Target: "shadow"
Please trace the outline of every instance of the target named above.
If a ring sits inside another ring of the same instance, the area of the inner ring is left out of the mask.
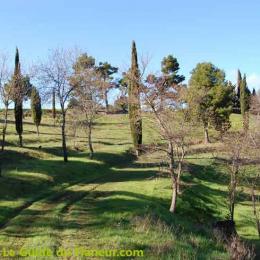
[[[210,165],[203,165],[191,163],[189,162],[187,165],[188,172],[189,172],[192,179],[194,179],[196,178],[202,181],[204,181],[225,185],[227,184],[229,180],[227,175],[223,173],[220,172],[220,169],[217,173],[216,168],[217,170],[220,165],[214,158]]]
[[[210,182],[225,185],[228,180],[218,170],[218,165],[215,161],[208,165],[200,165],[188,162],[185,167],[189,173],[184,175],[182,180],[190,187],[184,186],[180,197],[177,202],[177,212],[173,215],[169,213],[170,199],[161,198],[160,193],[156,196],[122,190],[101,191],[93,189],[86,191],[66,189],[76,184],[81,185],[91,184],[98,187],[102,184],[144,180],[157,176],[156,170],[144,169],[158,167],[152,162],[144,164],[135,162],[136,158],[131,152],[117,153],[96,152],[93,160],[84,161],[79,159],[87,157],[87,153],[80,153],[73,150],[69,150],[71,158],[69,162],[65,163],[60,159],[41,159],[34,157],[32,152],[40,149],[28,147],[28,151],[22,153],[7,151],[1,155],[5,168],[14,170],[0,178],[0,200],[12,201],[20,200],[24,203],[19,207],[0,207],[0,222],[1,234],[10,237],[15,237],[27,238],[47,235],[42,227],[49,227],[59,232],[65,229],[75,229],[102,233],[106,229],[111,229],[118,235],[120,230],[125,229],[133,232],[134,226],[133,219],[135,215],[145,218],[148,214],[166,223],[169,227],[173,227],[172,231],[177,237],[181,226],[183,237],[195,232],[208,240],[212,239],[211,226],[219,214],[218,210],[222,207],[228,192],[208,187],[202,182]],[[54,156],[63,156],[60,147],[44,147],[40,150]],[[39,202],[43,204],[42,210],[30,209],[31,204]],[[169,178],[169,187],[167,192],[170,192],[171,187]],[[52,212],[57,212],[53,216]]]
[[[132,143],[128,142],[114,143],[110,142],[100,141],[94,141],[93,144],[99,144],[111,146],[116,145],[129,145]],[[79,141],[82,142],[86,143],[86,141]]]
[[[52,124],[41,123],[41,126],[56,128],[57,127],[52,125],[54,124]],[[28,122],[30,121],[23,120],[23,124],[26,125],[30,125],[34,126],[36,125],[32,122]],[[7,120],[7,123],[10,124],[15,124],[15,121],[13,120]],[[5,121],[2,119],[0,119],[0,123],[2,123]]]

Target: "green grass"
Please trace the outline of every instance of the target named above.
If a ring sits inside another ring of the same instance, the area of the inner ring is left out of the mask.
[[[182,194],[177,203],[177,212],[174,216],[168,212],[171,195],[171,187],[169,178],[158,175],[159,153],[152,156],[142,156],[137,162],[128,151],[131,146],[128,119],[127,115],[110,115],[100,117],[94,131],[94,146],[96,153],[93,160],[89,160],[86,145],[86,138],[83,132],[79,132],[76,142],[79,152],[73,149],[73,139],[68,131],[69,161],[66,165],[62,160],[60,129],[52,126],[52,121],[45,115],[42,123],[40,140],[38,140],[35,128],[30,118],[26,118],[24,128],[24,148],[17,148],[17,139],[12,122],[8,127],[7,148],[1,156],[3,171],[0,180],[0,246],[8,248],[50,247],[50,248],[83,246],[92,249],[143,249],[148,259],[229,259],[228,254],[221,245],[216,242],[212,236],[211,226],[214,221],[224,218],[227,214],[227,177],[223,165],[213,159],[210,150],[215,149],[216,145],[209,145],[204,152],[199,145],[193,147],[194,152],[187,159],[187,170],[183,177]],[[249,197],[245,190],[240,196],[235,216],[239,234],[244,238],[259,245]],[[149,120],[144,118],[144,142],[148,143],[157,135]],[[232,115],[233,129],[241,128],[239,115]],[[217,134],[212,132],[213,137],[217,139]]]

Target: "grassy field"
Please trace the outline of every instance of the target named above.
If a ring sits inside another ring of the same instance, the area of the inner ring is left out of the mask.
[[[182,194],[177,203],[177,213],[173,216],[168,212],[171,195],[171,183],[169,178],[158,174],[159,155],[143,156],[137,161],[128,151],[131,146],[129,126],[127,115],[108,115],[99,119],[94,131],[94,148],[96,152],[93,160],[88,159],[85,134],[80,132],[76,141],[77,151],[73,147],[74,140],[68,132],[69,161],[66,165],[62,160],[60,129],[52,125],[52,120],[44,116],[38,141],[36,130],[29,117],[25,119],[24,130],[24,148],[17,148],[18,138],[15,134],[13,122],[9,123],[7,139],[8,145],[5,152],[1,154],[2,174],[0,181],[0,247],[18,249],[22,248],[47,247],[55,250],[60,247],[68,248],[83,246],[92,249],[143,249],[146,259],[229,259],[228,253],[213,239],[211,226],[214,221],[225,218],[227,214],[227,177],[225,168],[214,156],[213,152],[219,144],[210,144],[206,148],[199,143],[192,148],[192,153],[188,155],[186,162],[186,171],[183,177]],[[235,210],[235,218],[238,232],[244,239],[254,243],[256,248],[260,247],[252,211],[250,199],[247,189],[240,192],[239,202]],[[144,142],[148,144],[156,133],[146,118],[144,124]],[[232,115],[233,129],[241,128],[241,118],[237,115]],[[200,139],[201,135],[200,130],[195,138]],[[211,133],[216,140],[216,133]]]

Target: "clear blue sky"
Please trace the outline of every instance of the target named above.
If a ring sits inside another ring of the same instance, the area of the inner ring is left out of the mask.
[[[188,79],[191,71],[198,62],[205,61],[210,61],[225,70],[229,79],[235,80],[235,71],[238,67],[247,74],[250,87],[260,88],[260,0],[254,0],[247,1],[241,0],[220,0],[216,1],[200,0],[184,0],[180,1],[170,0],[112,0],[108,1],[68,0],[11,0],[1,1],[0,14],[0,51],[5,50],[14,56],[15,46],[19,47],[23,63],[28,64],[38,58],[42,58],[47,54],[49,49],[59,46],[68,47],[78,46],[83,50],[96,57],[98,61],[108,61],[121,68],[125,68],[129,62],[131,41],[135,40],[140,54],[149,54],[152,58],[150,70],[159,71],[162,57],[169,54],[174,54],[178,59],[181,67],[181,71]]]

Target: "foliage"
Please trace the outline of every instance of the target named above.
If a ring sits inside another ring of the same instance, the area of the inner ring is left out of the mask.
[[[122,96],[120,96],[115,100],[114,105],[116,110],[124,113],[127,113],[128,109],[128,100],[126,96],[120,95]]]
[[[247,84],[246,75],[244,75],[243,79],[240,86],[240,102],[241,114],[244,116],[247,111],[249,111],[250,105],[250,99],[251,93],[249,89],[248,88]]]
[[[94,151],[92,143],[92,134],[94,123],[98,116],[98,113],[101,107],[100,101],[102,96],[102,84],[101,80],[100,73],[98,73],[94,67],[87,66],[83,66],[74,71],[74,73],[70,79],[71,84],[73,87],[73,98],[70,103],[69,106],[73,108],[74,110],[78,109],[78,112],[83,114],[83,118],[82,122],[77,122],[83,126],[87,133],[88,143],[89,148],[90,152],[90,158],[92,158],[94,154]],[[76,63],[79,61],[78,59]]]
[[[92,58],[94,57],[88,55],[87,53],[84,53],[82,54],[78,57],[76,62],[73,65],[73,70],[76,72],[78,72],[82,70],[83,69],[93,68],[95,65],[95,58]]]
[[[166,82],[164,83],[167,85],[175,84],[179,84],[185,80],[185,76],[181,75],[178,74],[179,70],[179,64],[176,58],[171,55],[167,55],[169,56],[164,57],[161,63],[161,70],[164,76]]]
[[[202,122],[206,134],[205,137],[205,142],[208,142],[207,130],[210,123],[214,126],[216,130],[222,131],[224,125],[225,126],[229,127],[229,117],[232,111],[232,104],[234,89],[233,85],[225,81],[225,73],[214,65],[210,63],[199,63],[196,67],[192,72],[191,78],[189,84],[187,99],[189,107],[194,113],[194,116]]]
[[[42,114],[41,102],[41,98],[39,93],[37,89],[34,87],[33,86],[31,93],[31,106],[33,122],[34,122],[37,128],[37,132],[39,135],[39,133],[38,129],[41,122]]]
[[[132,47],[132,53],[131,66],[128,77],[129,84],[128,91],[128,107],[131,133],[135,150],[136,150],[136,154],[139,155],[140,151],[140,146],[142,143],[142,123],[141,114],[140,93],[140,72],[138,67],[138,63],[136,45],[134,41],[133,40]]]
[[[21,72],[19,57],[19,52],[17,48],[16,47],[15,62],[15,68],[12,80],[13,92],[14,105],[15,121],[16,127],[16,131],[19,136],[19,140],[20,146],[23,146],[22,140],[23,126],[23,99],[24,95],[23,90],[24,85],[23,84],[24,82],[22,77]]]
[[[102,84],[103,82],[102,86],[103,98],[105,102],[106,110],[107,114],[109,112],[108,93],[114,86],[115,88],[115,84],[112,83],[113,78],[112,75],[118,72],[118,68],[113,66],[107,62],[100,62],[98,66],[96,68],[97,73],[98,73],[103,81]]]

